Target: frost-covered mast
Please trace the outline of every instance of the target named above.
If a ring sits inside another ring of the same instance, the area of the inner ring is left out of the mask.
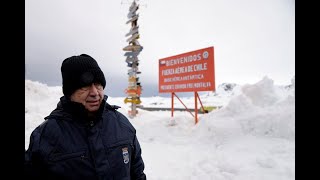
[[[138,68],[139,62],[138,56],[140,52],[141,52],[143,48],[138,41],[140,35],[139,34],[139,27],[137,23],[139,15],[135,12],[139,9],[139,6],[136,1],[137,0],[134,0],[130,6],[129,8],[129,12],[127,16],[130,19],[125,23],[127,24],[131,23],[131,26],[130,31],[124,36],[129,37],[126,41],[130,44],[123,48],[123,50],[127,52],[125,52],[124,56],[126,56],[126,61],[127,65],[130,69],[128,71],[128,86],[126,90],[127,97],[125,98],[124,102],[127,103],[131,103],[131,110],[129,110],[129,117],[135,117],[138,112],[136,108],[141,102],[140,97],[142,89],[141,87],[141,83],[139,82],[139,78],[137,75],[141,73]]]

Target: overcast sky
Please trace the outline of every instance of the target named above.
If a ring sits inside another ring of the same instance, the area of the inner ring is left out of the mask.
[[[214,46],[215,54],[215,74],[216,86],[224,82],[242,84],[255,82],[266,76],[272,78],[275,84],[289,84],[295,73],[295,0],[160,0],[140,0],[140,4],[138,21],[140,36],[139,42],[144,48],[139,56],[140,81],[143,88],[142,96],[158,95],[158,60],[167,57],[207,47]],[[125,34],[129,32],[131,25],[126,23],[129,6],[132,1],[122,0],[34,0],[27,0],[25,4],[25,49],[26,79],[38,81],[53,86],[61,85],[60,67],[63,60],[68,57],[85,53],[90,55],[97,60],[105,74],[107,82],[106,93],[112,96],[125,96],[124,90],[128,85],[127,65],[122,48],[127,45]]]

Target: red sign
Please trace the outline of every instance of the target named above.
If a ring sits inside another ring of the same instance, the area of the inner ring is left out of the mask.
[[[159,59],[159,93],[174,92],[181,92],[204,91],[215,91],[215,84],[214,61],[214,47],[209,47],[207,48],[201,49],[177,55],[161,59]]]

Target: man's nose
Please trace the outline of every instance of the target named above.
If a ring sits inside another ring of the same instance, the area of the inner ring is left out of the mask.
[[[92,83],[90,87],[89,91],[90,89],[90,94],[93,95],[97,95],[98,93],[98,91],[97,87],[93,84]]]

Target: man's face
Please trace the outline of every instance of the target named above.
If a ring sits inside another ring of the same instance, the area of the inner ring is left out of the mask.
[[[81,88],[76,90],[71,96],[71,101],[77,102],[83,104],[86,109],[90,112],[94,112],[98,110],[100,106],[104,96],[103,86],[101,84],[97,83],[92,83],[92,84]]]

